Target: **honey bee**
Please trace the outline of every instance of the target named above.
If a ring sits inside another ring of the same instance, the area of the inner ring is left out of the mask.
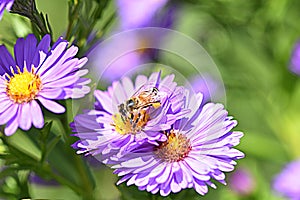
[[[145,120],[146,114],[145,116],[146,108],[147,108],[151,107],[156,108],[160,107],[161,103],[160,101],[161,99],[159,95],[159,90],[155,87],[153,87],[149,89],[136,92],[133,96],[124,103],[120,104],[118,107],[121,118],[124,123],[129,119],[130,123],[134,129],[137,123],[138,124],[139,120]]]

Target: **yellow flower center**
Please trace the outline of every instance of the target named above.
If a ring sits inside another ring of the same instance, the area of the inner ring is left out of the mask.
[[[123,135],[128,134],[136,134],[141,131],[146,124],[149,120],[149,116],[146,112],[145,110],[140,110],[140,112],[135,112],[130,115],[132,116],[125,117],[118,113],[114,115],[113,116],[113,125],[115,128],[115,130],[119,133]]]
[[[25,66],[22,73],[18,66],[17,69],[18,69],[18,73],[13,72],[15,71],[11,67],[11,71],[13,75],[11,78],[8,74],[6,74],[9,79],[9,81],[7,81],[7,85],[6,92],[9,98],[16,103],[22,104],[21,103],[29,102],[34,99],[38,93],[42,88],[42,83],[40,77],[34,73],[34,68],[32,68],[31,72],[28,72],[26,67]]]
[[[161,159],[168,162],[177,162],[185,158],[191,150],[192,149],[190,143],[189,139],[184,135],[179,133],[175,133],[172,129],[167,135],[167,140],[164,142],[160,143],[160,145],[156,148],[154,153]]]

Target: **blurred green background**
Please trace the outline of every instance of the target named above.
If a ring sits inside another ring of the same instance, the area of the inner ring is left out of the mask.
[[[236,130],[242,130],[245,134],[238,148],[246,154],[245,158],[239,161],[237,168],[247,168],[254,177],[256,188],[250,196],[240,196],[232,191],[229,186],[218,185],[218,190],[211,189],[206,197],[196,197],[200,199],[222,199],[229,200],[245,199],[270,200],[283,199],[276,196],[271,187],[274,176],[279,173],[282,168],[287,162],[297,159],[300,155],[300,83],[299,78],[288,70],[289,60],[293,46],[300,36],[300,1],[296,0],[198,0],[178,1],[180,4],[177,19],[174,28],[191,37],[203,45],[218,66],[225,84],[227,101],[226,110],[238,120],[239,124]],[[37,6],[40,11],[48,14],[54,33],[54,39],[65,33],[67,22],[67,0],[37,0]],[[21,17],[6,12],[0,24],[0,41],[11,48],[17,37],[25,36],[30,32],[29,23]],[[94,169],[97,185],[96,193],[99,199],[119,199],[119,193],[114,184],[117,179],[110,170],[103,167]],[[63,199],[81,199],[69,189],[59,186],[44,186],[33,184],[29,187],[34,198]],[[8,180],[9,187],[13,187],[14,181]],[[14,135],[17,142],[20,136]],[[177,197],[184,199],[188,197]],[[183,70],[185,66],[180,66]]]

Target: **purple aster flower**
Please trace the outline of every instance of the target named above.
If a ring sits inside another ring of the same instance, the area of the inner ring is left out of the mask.
[[[231,147],[238,145],[243,133],[230,131],[237,125],[236,121],[226,115],[228,114],[221,104],[208,103],[201,108],[202,94],[199,93],[193,97],[186,100],[190,103],[187,107],[195,111],[185,117],[180,119],[175,122],[170,130],[164,132],[167,138],[166,141],[161,142],[157,145],[148,144],[146,143],[131,151],[119,160],[119,164],[112,166],[116,169],[115,171],[119,176],[123,176],[117,184],[127,181],[127,185],[135,184],[141,190],[146,190],[154,194],[158,192],[163,196],[168,196],[171,192],[176,193],[186,188],[194,188],[199,194],[204,195],[209,191],[207,185],[217,188],[210,180],[213,178],[225,185],[225,174],[222,172],[228,172],[233,170],[236,163],[234,160],[242,158],[245,154]]]
[[[289,67],[292,72],[298,75],[300,75],[300,41],[298,41],[295,45],[293,50],[290,62],[290,67]]]
[[[0,0],[0,19],[1,21],[4,11],[4,9],[8,10],[9,12],[14,2],[14,0]]]
[[[254,189],[254,180],[250,172],[244,168],[242,168],[232,172],[234,173],[230,176],[229,183],[229,184],[232,190],[241,195],[248,195],[252,193]]]
[[[146,141],[157,145],[157,141],[161,141],[166,139],[165,134],[158,134],[158,130],[165,130],[169,129],[176,119],[181,117],[190,111],[181,109],[183,102],[183,87],[177,87],[177,83],[173,82],[174,75],[167,76],[161,80],[160,73],[154,73],[148,78],[142,75],[137,76],[134,85],[128,77],[124,77],[120,82],[115,82],[105,91],[96,90],[94,93],[96,99],[95,110],[88,111],[84,114],[76,116],[71,126],[74,132],[77,132],[76,136],[81,139],[72,146],[78,149],[78,153],[84,153],[87,155],[96,155],[101,154],[99,159],[105,163],[109,163],[113,162],[114,157],[121,157],[128,150]]]
[[[71,98],[80,98],[89,92],[89,87],[85,85],[89,83],[89,79],[80,78],[89,71],[79,69],[87,62],[86,58],[79,59],[74,57],[79,49],[74,46],[68,47],[68,42],[61,38],[50,48],[50,35],[45,35],[39,43],[33,34],[29,34],[26,39],[21,38],[17,40],[14,50],[15,60],[8,51],[5,46],[1,45],[0,50],[0,125],[6,124],[5,131],[5,135],[12,135],[19,127],[24,130],[30,129],[32,124],[37,128],[42,128],[44,124],[43,116],[40,104],[52,112],[57,113],[63,113],[66,109],[54,101]]]
[[[299,200],[300,198],[300,160],[289,163],[289,164],[286,165],[280,174],[276,176],[273,185],[274,190],[278,192],[280,194],[287,197],[292,200]]]
[[[137,28],[142,27],[149,23],[157,11],[165,5],[168,1],[169,0],[118,0],[117,3],[122,29],[126,29]]]

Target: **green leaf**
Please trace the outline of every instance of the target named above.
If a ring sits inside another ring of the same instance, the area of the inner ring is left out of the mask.
[[[43,128],[40,132],[40,139],[44,142],[46,141],[49,135],[51,127],[52,127],[52,121],[45,123],[44,127]]]
[[[53,138],[47,145],[46,151],[47,150],[45,154],[45,158],[46,160],[48,156],[57,144],[61,139],[61,136],[56,136],[58,137]]]
[[[8,146],[11,148],[13,147],[14,152],[23,155],[27,155],[27,157],[29,157],[35,160],[40,160],[41,158],[41,152],[37,146],[34,143],[28,136],[27,134],[19,129],[16,132],[16,133],[9,137],[3,136],[6,138],[4,138]]]

